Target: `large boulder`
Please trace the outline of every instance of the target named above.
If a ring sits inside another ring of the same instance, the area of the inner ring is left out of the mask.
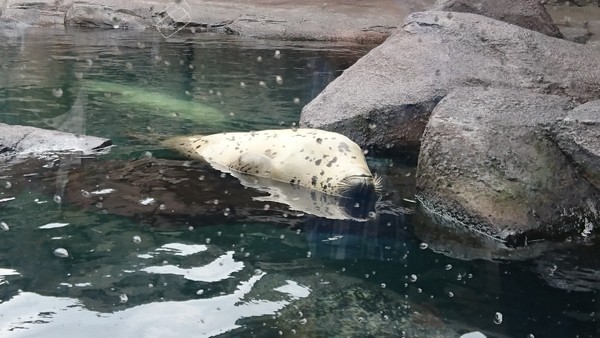
[[[434,111],[423,137],[417,172],[417,192],[423,207],[435,214],[444,215],[450,222],[512,245],[522,245],[540,239],[561,239],[567,236],[588,236],[600,221],[600,190],[585,177],[597,177],[600,166],[587,166],[583,172],[579,170],[580,164],[598,160],[587,146],[595,147],[596,155],[599,147],[585,142],[588,138],[566,129],[557,130],[563,139],[556,142],[553,136],[553,126],[564,119],[571,121],[570,115],[583,115],[571,110],[574,104],[565,97],[533,93],[521,90],[461,88],[452,92],[441,101]],[[560,144],[568,145],[561,149]]]
[[[536,31],[553,37],[562,38],[562,34],[554,23],[546,9],[539,0],[521,0],[508,2],[504,0],[438,0],[432,9],[436,10],[479,14]]]
[[[11,125],[0,123],[0,164],[4,164],[17,159],[25,158],[29,156],[36,156],[61,153],[69,153],[92,154],[107,148],[113,143],[108,139],[83,135],[78,135],[59,131],[42,129],[33,127],[16,125]]]
[[[432,110],[440,100],[455,88],[467,86],[507,87],[526,89],[541,93],[562,95],[584,101],[600,97],[600,69],[598,65],[599,49],[550,37],[543,34],[479,15],[460,13],[430,11],[412,14],[406,18],[404,26],[382,44],[357,62],[332,83],[316,98],[303,109],[300,122],[302,126],[319,128],[339,132],[348,136],[361,145],[383,148],[398,147],[418,147],[422,133]]]
[[[598,189],[600,189],[600,100],[589,102],[578,107],[572,111],[561,121],[553,127],[553,138],[564,153],[570,158],[577,167],[582,176]]]

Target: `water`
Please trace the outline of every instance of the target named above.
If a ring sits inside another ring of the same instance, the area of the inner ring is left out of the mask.
[[[13,337],[172,337],[190,336],[325,337],[455,337],[478,330],[488,337],[594,337],[598,335],[596,295],[598,287],[596,248],[592,243],[575,248],[566,247],[521,260],[487,259],[463,237],[457,238],[433,226],[420,214],[413,214],[415,156],[395,158],[368,156],[369,166],[384,178],[384,194],[376,219],[365,222],[330,220],[291,210],[284,205],[256,200],[262,193],[241,186],[235,178],[217,172],[204,164],[186,161],[157,145],[161,138],[179,134],[289,127],[299,119],[300,109],[355,60],[368,51],[369,47],[343,44],[273,42],[210,34],[182,35],[167,41],[155,32],[29,30],[3,36],[0,57],[0,122],[25,124],[111,138],[118,145],[98,159],[65,158],[33,160],[16,165],[0,175],[0,271],[0,336]]]

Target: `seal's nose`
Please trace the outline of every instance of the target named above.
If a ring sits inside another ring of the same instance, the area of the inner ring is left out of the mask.
[[[378,193],[378,189],[376,181],[372,175],[355,175],[344,178],[343,183],[345,188],[342,192],[342,196],[347,198],[356,199],[360,200],[365,199],[375,198]]]

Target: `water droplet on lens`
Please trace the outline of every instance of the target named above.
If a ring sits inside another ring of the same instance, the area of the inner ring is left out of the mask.
[[[0,229],[2,229],[4,231],[9,231],[9,227],[7,223],[3,221],[1,222],[0,223]]]
[[[58,98],[62,97],[63,93],[63,90],[60,88],[55,88],[53,89],[52,90],[52,94],[57,98]]]
[[[133,243],[139,244],[140,242],[141,244],[141,237],[137,235],[135,235],[135,237],[134,235],[132,239]]]
[[[503,319],[503,317],[502,313],[498,312],[496,312],[494,316],[494,320],[493,322],[498,325],[502,323]]]
[[[56,257],[65,258],[67,258],[69,255],[68,251],[66,249],[62,248],[58,248],[53,251],[55,252],[53,252]]]

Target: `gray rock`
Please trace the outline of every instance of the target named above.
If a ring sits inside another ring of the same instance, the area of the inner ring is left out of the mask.
[[[501,0],[477,0],[473,1],[463,0],[438,0],[432,9],[435,10],[471,13],[485,16],[533,30],[553,37],[562,38],[562,34],[554,23],[551,17],[539,0],[515,0],[511,1]]]
[[[33,25],[42,27],[47,26],[53,26],[62,25],[64,21],[64,14],[65,6],[60,5],[60,1],[53,2],[35,1],[4,1],[4,4],[0,5],[0,24],[6,28],[16,28]]]
[[[434,213],[444,215],[450,222],[513,245],[521,245],[539,239],[559,239],[569,235],[586,236],[600,220],[600,192],[581,175],[570,157],[566,156],[551,137],[549,126],[568,116],[573,104],[569,99],[560,96],[531,93],[523,90],[462,88],[452,92],[442,100],[433,113],[423,138],[417,173],[417,193],[424,207]]]
[[[66,25],[90,28],[119,29],[129,29],[142,30],[155,26],[150,15],[150,11],[133,10],[125,8],[114,8],[107,6],[100,6],[93,4],[78,4],[76,3],[67,9],[64,16],[64,24]]]
[[[0,123],[0,164],[4,164],[20,158],[24,158],[31,155],[35,156],[40,155],[62,153],[72,153],[93,154],[108,147],[112,144],[110,140],[98,137],[72,134],[59,131],[49,130],[26,126],[10,125]]]
[[[542,0],[542,3],[548,5],[559,5],[578,6],[586,6],[592,4],[598,0]]]
[[[560,148],[574,163],[577,167],[580,173],[593,185],[600,190],[600,101],[596,101],[592,101],[578,107],[572,111],[561,121],[553,127],[553,138]]]
[[[590,40],[593,35],[587,27],[571,26],[564,26],[560,28],[560,29],[565,39],[571,41],[578,43],[585,44]]]
[[[399,147],[417,147],[429,116],[436,104],[452,89],[463,86],[481,86],[523,88],[541,93],[558,94],[584,101],[600,97],[600,68],[598,64],[598,49],[554,38],[516,26],[474,14],[439,12],[432,11],[412,14],[406,18],[403,28],[357,62],[332,83],[316,98],[303,109],[300,122],[303,127],[314,127],[339,132],[348,136],[363,146],[375,146],[380,148]]]
[[[0,2],[0,27],[45,26],[76,26],[112,29],[158,29],[163,36],[169,37],[181,31],[214,31],[260,38],[294,40],[350,41],[364,43],[382,43],[397,27],[401,18],[416,10],[421,10],[430,5],[433,0],[413,0],[400,2],[393,0],[375,0],[358,4],[342,0],[332,0],[325,2],[300,2],[291,0],[250,2],[245,0],[215,1],[207,0],[160,1],[154,0],[104,0],[100,2],[85,0],[78,1],[40,0],[34,2],[22,0]]]

